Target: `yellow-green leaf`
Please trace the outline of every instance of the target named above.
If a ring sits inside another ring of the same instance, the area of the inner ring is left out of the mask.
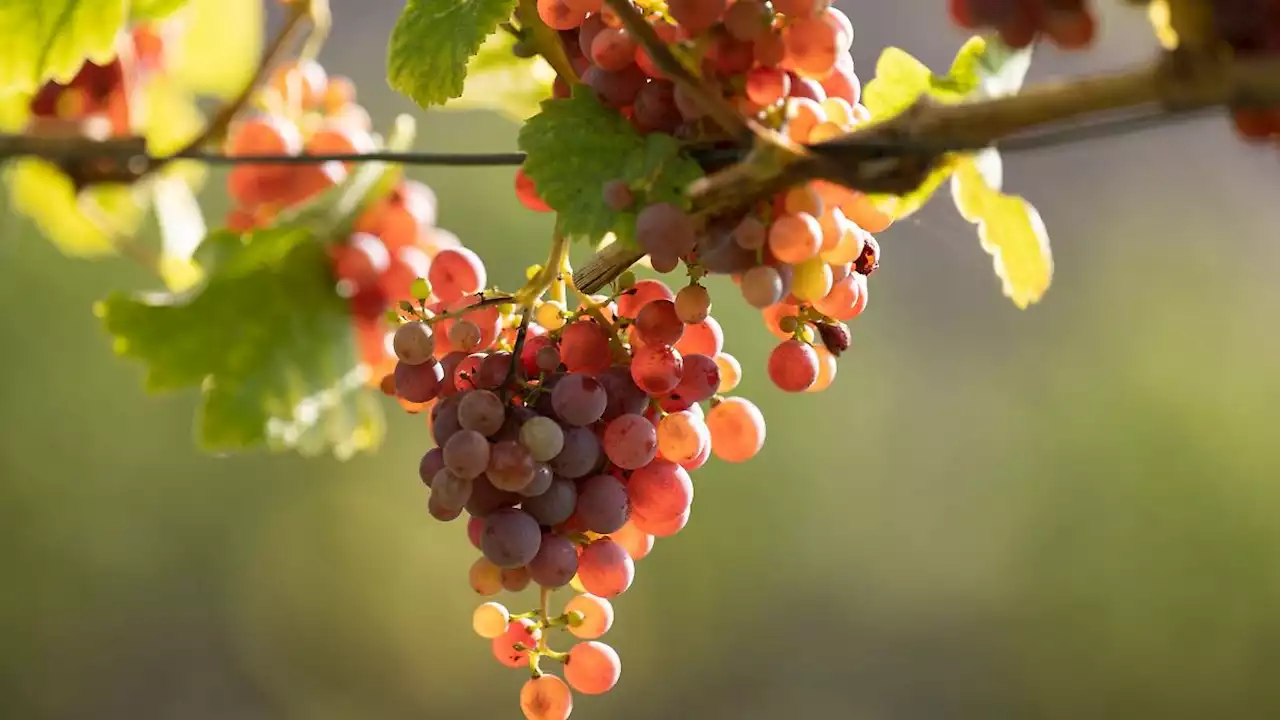
[[[1042,220],[1033,206],[1022,197],[1007,195],[992,185],[992,167],[982,168],[973,157],[963,157],[958,163],[952,179],[952,195],[957,208],[965,219],[977,225],[982,248],[992,256],[996,273],[1002,281],[1004,294],[1022,309],[1040,300],[1051,283],[1053,264],[1048,236]]]
[[[888,47],[883,51],[876,64],[875,76],[863,89],[861,101],[875,119],[884,119],[898,114],[913,104],[928,89],[932,73],[928,67],[907,52],[895,47]]]
[[[176,51],[168,72],[175,84],[195,94],[228,99],[241,91],[255,70],[260,59],[263,37],[263,0],[191,0],[180,15],[182,32],[171,45]]]
[[[172,14],[187,4],[188,0],[132,0],[130,11],[130,19],[136,21],[156,20],[164,18]]]
[[[0,96],[16,93],[33,94],[49,79],[65,83],[73,78],[86,60],[105,63],[115,55],[115,44],[118,34],[126,24],[129,0],[2,0],[0,4],[0,27],[4,32],[4,41],[0,45]]]
[[[462,95],[446,104],[446,109],[485,109],[497,111],[515,120],[523,121],[540,112],[540,103],[551,96],[551,90],[556,73],[540,55],[529,59],[518,58],[514,53],[515,37],[508,33],[500,32],[492,35],[482,44],[478,53],[468,64]]]
[[[889,215],[895,220],[905,218],[920,210],[954,172],[956,160],[954,155],[946,155],[938,164],[919,187],[905,195],[872,195],[871,200],[880,211]]]
[[[129,237],[136,232],[143,218],[143,191],[135,187],[116,185],[96,186],[78,194],[71,180],[54,165],[35,159],[22,159],[14,162],[4,171],[12,206],[15,211],[30,218],[45,236],[65,255],[79,257],[99,257],[116,253],[119,239]]]
[[[484,41],[499,28],[499,24],[509,19],[516,6],[516,0],[408,0],[393,30],[388,43],[387,68],[388,80],[392,87],[408,96],[423,107],[441,104],[462,94],[469,61],[476,55]]]

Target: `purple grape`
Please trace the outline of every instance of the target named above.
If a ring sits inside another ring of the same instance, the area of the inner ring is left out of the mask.
[[[533,480],[535,465],[533,457],[528,449],[516,441],[509,440],[496,443],[491,447],[486,475],[495,487],[506,491],[515,492],[521,490]]]
[[[481,434],[475,431],[463,429],[454,434],[443,447],[443,455],[446,467],[456,475],[469,479],[477,477],[487,469],[490,455],[490,446],[488,440]]]
[[[481,475],[473,480],[471,494],[465,505],[466,511],[473,517],[482,518],[501,508],[507,508],[516,506],[522,498],[517,494],[496,488],[485,475]]]
[[[558,455],[550,461],[551,467],[558,475],[570,479],[585,477],[599,466],[603,453],[596,435],[589,428],[571,427],[564,430],[564,446]]]
[[[519,494],[526,497],[535,497],[544,494],[550,487],[554,478],[554,474],[546,464],[542,463],[536,463],[532,480],[523,488],[518,491]]]
[[[444,375],[441,365],[433,360],[414,365],[403,362],[398,362],[395,368],[394,373],[396,392],[399,397],[409,402],[422,403],[428,402],[436,397],[441,391],[442,382]]]
[[[505,419],[505,404],[496,394],[488,390],[473,390],[460,394],[461,400],[458,407],[458,421],[463,428],[476,431],[485,436],[495,435],[501,428]]]
[[[431,426],[433,438],[438,447],[443,447],[453,435],[462,429],[458,419],[458,406],[460,401],[457,395],[451,395],[439,399],[433,406],[431,410]]]
[[[440,470],[444,468],[443,451],[437,447],[429,450],[420,460],[419,475],[423,483],[430,487],[436,473]]]
[[[508,569],[523,566],[532,560],[537,554],[541,541],[541,530],[537,521],[528,513],[518,509],[505,508],[496,511],[487,516],[481,535],[481,549],[485,557],[499,567]]]
[[[577,549],[573,542],[561,536],[544,532],[537,555],[528,564],[529,575],[535,583],[543,587],[554,588],[566,585],[577,572],[578,564]]]
[[[600,419],[607,405],[607,392],[598,380],[583,373],[568,373],[557,383],[551,394],[552,405],[557,415],[566,423],[576,426],[586,426]]]
[[[643,414],[648,407],[649,396],[636,385],[627,367],[612,366],[600,374],[597,379],[606,391],[607,403],[601,419],[610,421],[624,414]]]
[[[543,494],[525,499],[520,506],[542,525],[553,526],[562,523],[572,515],[576,506],[577,496],[577,488],[575,483],[568,479],[557,477]]]
[[[456,508],[445,507],[439,500],[437,495],[433,492],[428,501],[428,511],[431,516],[440,521],[445,522],[449,522],[458,518],[461,515],[462,507]]]
[[[625,524],[629,516],[628,496],[625,486],[616,478],[611,475],[596,475],[582,482],[579,487],[576,508],[576,514],[588,531],[604,534],[617,531]]]
[[[451,509],[460,509],[464,508],[472,493],[473,487],[472,480],[458,475],[446,467],[438,472],[432,482],[432,496],[436,498],[441,507]]]

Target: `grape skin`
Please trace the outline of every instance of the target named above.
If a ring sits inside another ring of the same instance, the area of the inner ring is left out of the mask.
[[[566,683],[558,677],[550,674],[543,674],[538,677],[527,680],[521,689],[519,698],[520,706],[526,720],[567,720],[573,709],[572,693]]]
[[[668,460],[656,460],[647,466],[636,471],[630,477],[627,489],[635,512],[653,519],[667,519],[678,515],[686,510],[693,502],[693,486],[688,474],[682,467]]]
[[[495,602],[486,602],[477,607],[473,613],[472,622],[473,629],[480,637],[491,640],[500,636],[505,632],[510,620],[510,615],[505,606]]]
[[[578,558],[577,549],[573,542],[559,535],[551,533],[544,533],[537,553],[528,565],[529,574],[533,581],[543,587],[554,588],[564,586],[578,572]]]
[[[584,547],[580,556],[578,576],[584,588],[590,593],[605,598],[613,597],[627,590],[634,578],[634,562],[624,549],[610,538],[604,537],[593,541]]]
[[[519,619],[511,622],[503,634],[492,640],[491,647],[493,654],[498,661],[509,668],[517,668],[528,666],[528,654],[526,650],[516,649],[517,645],[527,648],[534,648],[542,633],[531,620],[525,619]]]
[[[581,373],[568,373],[557,383],[551,394],[552,406],[559,417],[565,422],[575,426],[587,426],[600,419],[607,405],[607,395],[605,389],[594,377]]]
[[[619,680],[621,669],[620,660],[615,650],[607,644],[597,641],[586,641],[576,644],[569,652],[569,656],[565,664],[565,677],[570,687],[585,694],[602,694],[612,689]]]
[[[582,620],[578,625],[570,624],[568,628],[569,632],[578,638],[587,640],[596,639],[607,633],[612,626],[614,619],[614,611],[611,603],[606,599],[587,593],[574,596],[565,606],[565,613],[576,612],[582,615]]]
[[[611,475],[597,475],[580,482],[575,513],[588,531],[604,534],[613,532],[621,528],[627,521],[629,514],[629,505],[627,488],[616,478]]]
[[[658,444],[656,431],[652,423],[642,415],[629,413],[617,417],[606,426],[602,443],[603,449],[611,462],[623,469],[633,470],[647,465],[656,455]]]
[[[523,566],[532,560],[538,552],[541,541],[541,532],[537,520],[527,512],[515,509],[502,509],[493,513],[486,519],[481,538],[481,549],[485,557],[501,568],[508,569]]]
[[[526,499],[522,504],[523,509],[543,525],[552,526],[565,522],[573,513],[576,507],[577,495],[576,485],[570,480],[560,477],[554,479],[547,491],[540,495]]]

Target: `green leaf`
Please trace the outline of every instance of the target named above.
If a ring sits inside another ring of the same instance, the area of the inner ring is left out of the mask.
[[[38,228],[63,254],[74,257],[91,258],[116,254],[118,242],[131,237],[138,229],[144,216],[146,193],[141,188],[118,185],[95,186],[77,194],[73,182],[54,165],[38,159],[21,159],[11,163],[4,173],[13,210],[28,217]]]
[[[73,78],[87,59],[104,64],[114,56],[117,36],[125,26],[129,4],[128,0],[3,0],[0,4],[0,28],[4,28],[4,42],[0,46],[0,96],[16,93],[32,95],[49,79],[67,83]]]
[[[201,445],[208,450],[229,451],[266,444],[274,449],[297,448],[311,454],[331,445],[342,458],[377,444],[382,424],[364,389],[363,372],[357,362],[347,302],[336,294],[326,251],[305,228],[280,227],[244,235],[223,231],[210,236],[205,242],[222,246],[218,256],[226,258],[201,286],[187,293],[138,296],[115,293],[97,307],[108,331],[115,339],[117,351],[147,364],[147,389],[158,392],[200,387],[203,395],[197,433]]]
[[[527,59],[517,57],[514,53],[515,37],[509,33],[501,32],[492,35],[482,44],[478,53],[468,63],[464,88],[461,96],[445,104],[446,109],[492,109],[520,122],[526,120],[539,112],[541,102],[550,96],[556,73],[541,56]]]
[[[241,91],[257,68],[263,42],[263,0],[190,0],[182,12],[181,33],[165,47],[174,49],[167,73],[174,83],[192,93],[227,100]]]
[[[499,24],[509,19],[516,6],[516,0],[408,0],[391,34],[388,49],[388,78],[391,86],[424,107],[440,104],[463,93],[468,61],[477,54],[484,40],[498,29]]]
[[[895,116],[915,103],[928,88],[932,78],[932,73],[927,66],[908,53],[896,47],[888,47],[883,51],[876,64],[874,78],[864,87],[861,102],[877,120]]]
[[[172,14],[187,4],[189,0],[132,0],[130,8],[130,19],[134,21],[145,21],[162,19]]]
[[[966,220],[977,225],[981,246],[992,256],[996,274],[1002,281],[1004,294],[1022,309],[1040,300],[1052,281],[1053,264],[1049,241],[1045,227],[1036,209],[1022,197],[1006,195],[999,190],[999,155],[993,151],[974,157],[962,157],[958,163],[951,184],[952,195],[957,209]]]
[[[599,188],[614,178],[627,181],[647,203],[664,202],[687,205],[684,189],[704,174],[696,162],[684,155],[678,142],[672,136],[657,133],[641,136],[621,115],[601,104],[588,88],[578,86],[571,98],[547,100],[542,105],[542,112],[530,119],[520,130],[519,147],[528,154],[523,168],[536,187],[541,198],[557,212],[560,232],[596,242],[612,231],[625,243],[634,233],[634,214],[614,212],[605,202]]]

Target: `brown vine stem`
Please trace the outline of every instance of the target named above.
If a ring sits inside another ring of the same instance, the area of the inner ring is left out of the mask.
[[[538,15],[536,0],[519,0],[515,14],[534,49],[545,60],[566,83],[575,84],[580,81],[566,53],[559,33],[545,24]]]
[[[838,138],[799,151],[781,146],[759,145],[746,160],[698,181],[690,189],[693,211],[703,219],[738,212],[795,184],[820,179],[869,193],[905,194],[919,186],[938,162],[949,152],[980,149],[1040,127],[1146,107],[1171,115],[1216,106],[1280,105],[1280,58],[1227,58],[1214,55],[1175,51],[1148,65],[1129,71],[1030,86],[1017,95],[944,106],[923,100],[900,115]],[[574,283],[584,292],[593,293],[618,276],[643,255],[615,245],[596,255],[580,269]]]
[[[604,0],[607,5],[615,11],[625,28],[645,50],[658,68],[670,79],[686,92],[732,137],[745,145],[755,136],[761,134],[762,129],[747,120],[717,91],[709,87],[678,59],[645,18],[642,12],[629,0]]]

